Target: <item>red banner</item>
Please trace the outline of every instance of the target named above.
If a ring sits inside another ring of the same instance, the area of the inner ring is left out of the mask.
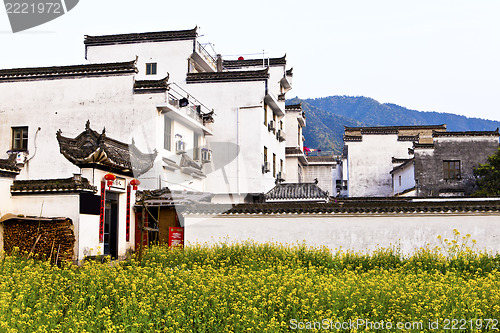
[[[126,241],[129,242],[130,240],[130,216],[131,212],[130,209],[131,191],[131,187],[129,184],[127,187],[127,195],[126,214]]]
[[[169,227],[169,232],[168,245],[169,247],[176,246],[180,246],[182,247],[184,243],[184,228],[180,227]]]
[[[103,180],[101,183],[101,193],[100,210],[99,231],[99,242],[102,243],[104,242],[104,229],[105,209],[105,200],[106,184]]]

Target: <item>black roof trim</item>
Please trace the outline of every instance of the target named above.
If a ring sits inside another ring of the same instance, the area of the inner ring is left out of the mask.
[[[101,134],[90,128],[90,121],[87,121],[84,131],[74,138],[69,138],[62,136],[61,130],[58,130],[56,136],[59,143],[61,154],[74,164],[80,167],[94,167],[99,169],[108,170],[126,175],[138,177],[152,168],[157,154],[156,150],[149,154],[141,152],[136,146],[133,140],[131,144],[127,144],[117,140],[107,137],[104,129]]]
[[[263,70],[249,71],[235,71],[213,72],[189,73],[187,74],[186,83],[206,83],[229,82],[259,81],[264,80],[269,78],[268,68]]]
[[[232,68],[249,67],[259,66],[263,67],[274,66],[279,66],[286,65],[286,53],[283,57],[279,58],[271,58],[240,60],[223,60],[223,67],[228,69]]]
[[[400,165],[393,168],[390,172],[390,174],[394,173],[396,171],[401,169],[405,167],[411,163],[413,163],[414,159],[414,158],[410,159],[409,159],[404,162]]]
[[[275,187],[265,194],[265,198],[266,202],[279,201],[292,201],[296,202],[305,201],[319,201],[328,202],[329,198],[328,192],[323,190],[315,183],[278,183]]]
[[[498,127],[495,131],[451,131],[447,132],[433,131],[432,137],[454,137],[475,136],[500,136],[499,129]]]
[[[0,159],[0,173],[4,173],[14,175],[19,174],[20,170],[20,169],[16,164],[16,154],[11,154],[8,159]]]
[[[171,31],[153,32],[137,33],[119,34],[111,35],[93,36],[85,35],[84,45],[88,46],[109,45],[138,43],[153,42],[158,42],[182,40],[191,40],[197,38],[197,27],[193,28],[195,29]]]
[[[361,131],[362,134],[385,134],[389,133],[393,134],[397,134],[399,130],[423,129],[427,129],[446,130],[446,124],[442,124],[440,125],[423,125],[401,126],[378,126],[370,127],[372,126],[366,127],[352,127],[344,126],[344,131]]]
[[[166,77],[160,80],[136,80],[134,83],[134,92],[137,93],[145,93],[164,92],[170,89],[169,88],[168,82],[169,76],[167,75]]]
[[[302,102],[301,102],[297,104],[291,104],[285,105],[285,110],[288,111],[302,111]]]
[[[6,82],[22,80],[51,79],[56,79],[65,77],[86,76],[105,76],[129,74],[136,74],[138,72],[134,61],[114,63],[86,64],[82,65],[61,66],[47,67],[24,68],[6,69],[0,69],[0,82]]]
[[[11,187],[11,193],[14,195],[24,194],[55,193],[79,192],[88,191],[93,193],[97,193],[97,187],[90,184],[87,178],[75,176],[71,178],[48,179],[26,180],[14,180],[13,184]]]
[[[496,200],[458,201],[451,200],[435,201],[411,201],[409,199],[394,198],[385,198],[377,200],[360,198],[341,200],[331,200],[327,203],[307,203],[293,202],[241,204],[228,207],[221,212],[222,205],[213,204],[199,205],[187,206],[184,214],[233,215],[241,214],[248,215],[279,214],[330,214],[334,215],[355,214],[409,214],[413,213],[420,214],[451,214],[475,212],[500,212],[500,199]]]

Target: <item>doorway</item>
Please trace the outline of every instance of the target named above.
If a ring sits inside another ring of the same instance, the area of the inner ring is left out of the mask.
[[[118,193],[106,192],[105,214],[104,229],[104,249],[103,254],[111,256],[112,259],[118,259]]]

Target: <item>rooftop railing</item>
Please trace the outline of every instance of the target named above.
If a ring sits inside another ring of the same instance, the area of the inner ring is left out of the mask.
[[[175,83],[171,83],[169,86],[168,103],[173,106],[182,111],[191,118],[204,125],[203,116],[205,114],[213,112],[214,111],[209,109],[206,106]]]
[[[197,42],[197,50],[198,52],[209,65],[215,70],[216,68],[216,62],[217,64],[216,58],[209,53],[201,43]]]

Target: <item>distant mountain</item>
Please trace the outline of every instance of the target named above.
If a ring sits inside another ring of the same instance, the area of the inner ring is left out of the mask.
[[[322,98],[310,99],[303,99],[295,98],[287,100],[287,104],[295,104],[301,102],[306,115],[307,125],[304,130],[305,145],[310,148],[315,148],[323,150],[333,150],[335,154],[341,154],[343,147],[344,126],[397,126],[420,125],[430,125],[447,124],[448,131],[491,131],[500,126],[500,122],[476,118],[469,118],[464,116],[447,113],[415,111],[404,107],[389,103],[382,104],[371,98],[359,96],[331,96]]]

